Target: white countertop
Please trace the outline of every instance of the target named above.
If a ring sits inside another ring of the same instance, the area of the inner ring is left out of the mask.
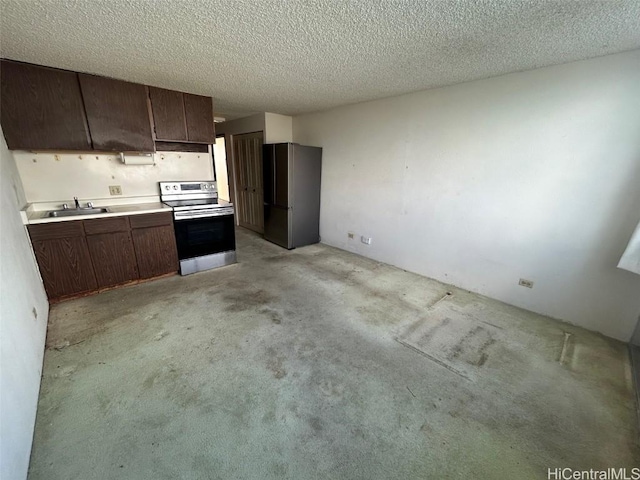
[[[57,217],[49,217],[48,215],[51,210],[59,210],[60,206],[43,210],[35,210],[30,207],[22,211],[24,223],[29,224],[50,223],[67,221],[114,217],[119,216],[154,213],[165,212],[171,212],[172,208],[160,202],[147,202],[143,203],[139,203],[112,205],[95,205],[96,208],[106,208],[110,211],[103,213]]]
[[[61,204],[57,203],[40,203],[28,205],[21,213],[24,224],[33,224],[48,223],[121,216],[165,212],[171,212],[172,208],[159,201],[159,197],[132,197],[119,199],[119,203],[115,204],[109,202],[109,200],[98,200],[94,201],[94,208],[107,208],[109,211],[105,213],[101,213],[82,215],[77,215],[58,217],[48,217],[50,211],[62,209]],[[220,206],[233,206],[233,203],[219,198],[218,202]],[[80,204],[85,205],[84,200]]]

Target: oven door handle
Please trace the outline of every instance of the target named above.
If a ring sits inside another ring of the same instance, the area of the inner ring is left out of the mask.
[[[204,215],[192,214],[180,215],[174,212],[174,221],[181,221],[199,219],[220,219],[224,218],[233,217],[235,213],[227,213],[219,215]]]

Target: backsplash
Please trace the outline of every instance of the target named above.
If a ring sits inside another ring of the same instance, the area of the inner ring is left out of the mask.
[[[213,160],[210,153],[175,152],[156,152],[154,155],[155,165],[123,165],[118,155],[110,154],[33,152],[15,151],[13,153],[23,185],[27,203],[46,202],[67,202],[75,196],[85,201],[102,199],[159,195],[158,181],[213,180]],[[122,195],[110,196],[109,186],[121,186]]]

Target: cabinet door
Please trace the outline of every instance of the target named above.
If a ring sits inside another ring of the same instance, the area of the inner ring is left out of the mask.
[[[197,142],[211,144],[215,143],[215,134],[213,116],[213,107],[211,97],[207,97],[184,93],[184,103],[188,136],[188,140],[192,142]]]
[[[1,83],[1,124],[9,149],[26,149],[91,150],[91,143],[77,73],[3,60],[0,67]]]
[[[81,221],[70,221],[53,224],[31,225],[28,228],[32,241],[33,247],[48,298],[57,299],[61,297],[96,290],[97,284]]]
[[[174,91],[152,87],[149,87],[149,92],[152,108],[156,139],[168,141],[184,141],[188,140],[183,96],[181,92]]]
[[[98,288],[102,288],[125,283],[138,278],[137,264],[131,234],[129,230],[129,222],[127,217],[84,220],[84,226],[87,237],[87,242],[96,277]]]
[[[144,228],[133,229],[132,233],[140,278],[149,278],[178,271],[178,258],[174,230],[172,225],[164,225]]]
[[[152,133],[147,91],[144,85],[136,84],[108,78],[85,74],[79,74],[79,78],[94,149],[105,151],[130,151],[149,152],[154,151],[154,143]]]
[[[91,258],[94,268],[98,288],[101,288],[121,284],[138,278],[137,264],[131,234],[128,232],[116,232],[114,233],[91,235],[87,235],[87,242]]]

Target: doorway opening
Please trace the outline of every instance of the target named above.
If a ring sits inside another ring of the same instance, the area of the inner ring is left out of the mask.
[[[224,136],[218,136],[213,146],[213,152],[215,176],[217,184],[218,194],[219,198],[227,201],[231,201],[230,194],[228,170],[225,145],[225,140]]]

